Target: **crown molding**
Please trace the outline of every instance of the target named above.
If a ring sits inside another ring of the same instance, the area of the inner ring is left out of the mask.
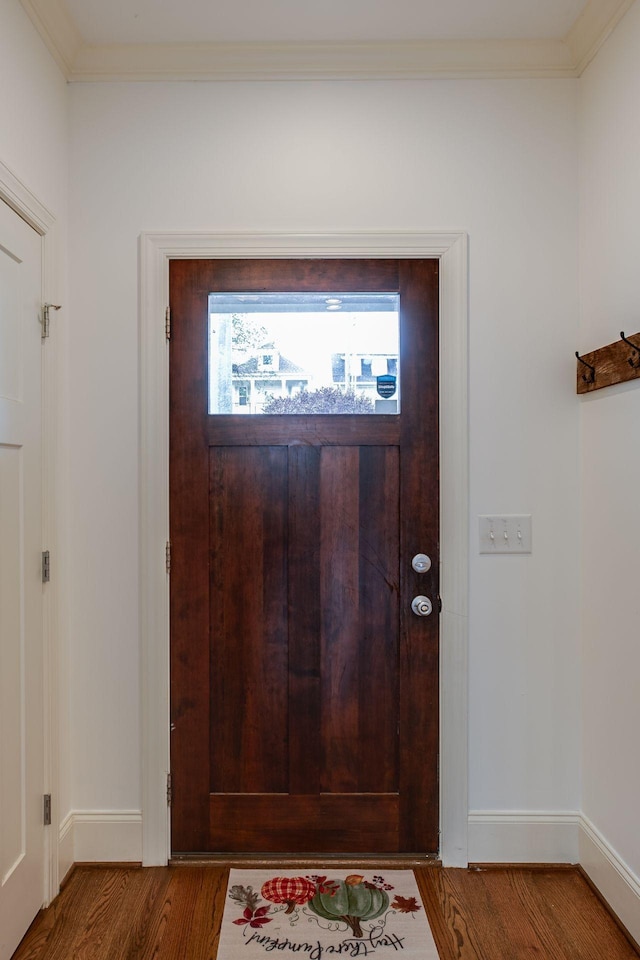
[[[636,0],[589,0],[588,4],[576,21],[565,39],[575,64],[576,75],[580,76],[595,56],[600,48]]]
[[[570,51],[563,41],[408,41],[390,43],[342,43],[338,44],[298,43],[215,43],[84,46],[79,53],[69,77],[69,81],[132,80],[338,80],[417,79],[444,77],[553,77],[573,75]]]
[[[90,45],[84,42],[63,0],[20,0],[69,82],[136,81],[251,80],[365,80],[459,78],[578,78],[634,0],[591,0],[564,40],[454,40],[354,43],[190,43]]]
[[[70,77],[76,57],[83,46],[84,42],[79,30],[69,12],[64,0],[21,0],[21,4],[36,28],[66,79]]]

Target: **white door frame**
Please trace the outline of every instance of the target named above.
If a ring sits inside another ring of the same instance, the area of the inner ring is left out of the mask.
[[[468,536],[469,521],[468,456],[468,357],[467,234],[460,232],[416,233],[288,234],[142,233],[139,246],[140,292],[140,550],[142,706],[142,789],[143,865],[165,865],[170,855],[169,820],[166,793],[169,764],[169,594],[164,552],[169,535],[169,388],[165,312],[169,299],[169,260],[177,258],[293,258],[297,257],[368,258],[436,257],[440,259],[440,380],[441,588],[443,607],[440,622],[441,659],[440,664],[440,776],[441,860],[448,866],[467,866],[468,805],[467,738]]]
[[[43,592],[43,671],[44,739],[43,793],[52,794],[52,827],[44,832],[45,837],[43,891],[43,902],[47,906],[59,891],[59,741],[58,650],[58,616],[59,578],[55,577]],[[55,519],[56,513],[55,465],[56,445],[56,338],[44,342],[42,356],[42,547],[49,550],[55,565],[58,555]],[[5,164],[0,161],[0,197],[41,236],[42,244],[42,273],[41,294],[44,302],[59,302],[55,264],[56,244],[55,237],[56,221],[53,214]]]

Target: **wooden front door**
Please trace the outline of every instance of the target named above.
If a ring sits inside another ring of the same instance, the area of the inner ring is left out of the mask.
[[[438,260],[295,260],[181,260],[171,261],[170,430],[172,852],[335,853],[438,852]],[[264,293],[348,293],[399,293],[401,405],[398,414],[369,415],[209,413],[209,295],[215,292]],[[433,614],[419,617],[411,609],[412,598],[422,595],[433,601]],[[422,552],[432,559],[429,573],[413,570],[411,558]]]

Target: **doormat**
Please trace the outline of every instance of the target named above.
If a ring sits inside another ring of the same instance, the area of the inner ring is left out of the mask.
[[[295,953],[306,960],[322,960],[337,954],[349,958],[376,956],[376,960],[404,957],[408,960],[438,960],[438,954],[413,873],[409,870],[334,870],[329,866],[319,874],[292,871],[231,869],[225,903],[217,960],[263,960],[266,954],[275,953],[283,958]]]

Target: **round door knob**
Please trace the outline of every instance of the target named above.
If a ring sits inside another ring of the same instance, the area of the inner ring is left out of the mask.
[[[422,617],[430,615],[432,611],[432,603],[429,598],[422,596],[416,596],[412,601],[411,606],[414,613],[418,616]]]
[[[414,556],[412,560],[412,568],[419,573],[425,573],[429,571],[432,565],[430,557],[422,552]]]

